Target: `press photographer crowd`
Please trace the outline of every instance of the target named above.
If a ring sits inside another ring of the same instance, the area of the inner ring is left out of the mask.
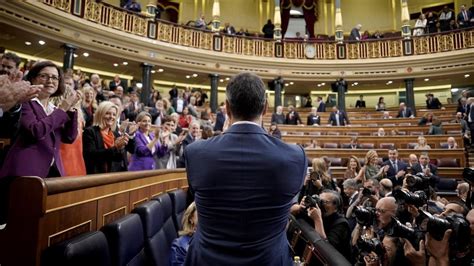
[[[327,241],[349,262],[355,265],[474,265],[474,221],[473,198],[471,187],[474,180],[474,170],[467,168],[463,172],[464,182],[458,185],[456,199],[450,201],[438,196],[435,188],[439,178],[430,164],[426,153],[421,154],[419,163],[411,166],[398,159],[397,149],[390,149],[389,158],[375,175],[370,176],[367,171],[370,166],[362,166],[361,175],[354,178],[344,180],[341,190],[330,176],[328,164],[323,158],[314,158],[308,171],[303,188],[291,209],[291,213],[298,222],[309,224],[322,239]],[[295,236],[290,228],[289,238],[293,248],[297,245],[291,241]],[[309,260],[306,265],[319,265],[314,258]],[[297,254],[301,251],[294,250],[295,254],[303,256],[308,254]],[[378,156],[373,156],[372,160],[378,161]],[[295,261],[301,261],[298,256]]]

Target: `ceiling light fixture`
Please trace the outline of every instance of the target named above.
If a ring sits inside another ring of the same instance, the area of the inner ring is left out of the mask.
[[[289,86],[289,83],[285,83],[285,86]]]
[[[158,69],[158,72],[163,72],[164,70],[165,69],[160,69],[162,68]]]
[[[186,75],[186,77],[188,80],[191,76],[190,75]]]
[[[320,84],[323,86],[326,84],[324,82]]]
[[[76,58],[79,56],[77,54],[73,54],[73,57]]]
[[[224,79],[223,79],[218,80],[222,83],[223,81],[224,83]]]
[[[40,40],[37,42],[41,45],[45,45],[47,43],[45,41],[41,40]]]
[[[352,83],[356,86],[360,83],[357,82]]]
[[[89,55],[89,53],[85,52],[83,54],[84,57],[88,57]]]
[[[321,87],[321,84],[317,84],[317,87]]]
[[[28,41],[27,42],[26,40],[25,45],[30,46],[32,43]]]
[[[425,78],[424,80],[425,82],[429,81],[429,78]]]
[[[144,86],[143,85],[142,83],[136,83],[136,87],[140,89]]]
[[[191,75],[194,77],[197,77],[199,75],[195,73]]]
[[[157,72],[155,70],[151,70],[152,75],[153,74]]]
[[[291,82],[288,84],[293,85],[294,85],[294,82]]]
[[[118,67],[119,64],[118,63],[114,63],[113,65],[114,67]]]
[[[124,62],[121,64],[125,65],[128,65],[128,62]]]
[[[228,77],[225,78],[226,82],[227,81],[231,79]]]
[[[466,78],[470,77],[470,74],[465,74],[464,77]]]

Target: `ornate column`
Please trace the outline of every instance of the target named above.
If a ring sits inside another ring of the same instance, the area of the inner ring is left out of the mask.
[[[219,32],[220,26],[220,5],[219,0],[214,0],[212,12],[212,18],[213,16],[212,23],[212,31],[215,32]]]
[[[280,9],[280,5],[279,1],[275,1],[279,3],[275,3],[274,20],[274,26],[275,24],[274,33],[274,39],[278,41],[281,41],[282,37],[281,26],[281,18]]]
[[[142,90],[140,95],[140,99],[142,103],[147,103],[151,93],[152,82],[151,81],[151,71],[154,66],[154,65],[146,63],[142,63],[141,65],[142,69]]]
[[[211,74],[209,75],[210,79],[210,84],[211,88],[210,95],[210,103],[211,111],[212,113],[216,113],[218,105],[218,85],[219,75],[217,74]]]
[[[335,38],[337,42],[342,43],[344,39],[343,30],[343,26],[341,8],[341,0],[336,0],[335,3],[335,9],[336,7],[335,16],[335,27],[336,29],[335,34]]]
[[[416,115],[415,103],[414,88],[414,80],[413,78],[409,78],[404,80],[405,81],[406,93],[406,106],[412,109],[413,115],[417,116]]]
[[[76,49],[76,47],[70,44],[65,44],[62,46],[64,49],[63,68],[64,72],[65,71],[68,69],[73,69],[74,65],[74,53]]]
[[[410,22],[410,16],[408,8],[407,0],[401,0],[401,19],[402,25],[401,29],[402,35],[405,39],[409,39],[411,35]]]

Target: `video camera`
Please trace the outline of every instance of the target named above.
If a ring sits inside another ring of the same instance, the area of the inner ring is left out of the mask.
[[[392,191],[392,196],[397,200],[395,201],[399,204],[407,204],[414,205],[418,208],[424,206],[427,202],[428,198],[425,192],[421,190],[413,192],[406,191],[399,189]]]
[[[367,227],[375,224],[376,222],[376,216],[375,209],[369,207],[357,206],[355,212],[354,212],[356,219],[357,223],[363,226],[367,226]]]

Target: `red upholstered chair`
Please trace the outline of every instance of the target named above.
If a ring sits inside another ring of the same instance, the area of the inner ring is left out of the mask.
[[[347,132],[346,135],[351,136],[357,136],[360,134],[357,132]]]
[[[341,148],[346,149],[348,149],[352,146],[351,145],[350,143],[342,143],[341,146]]]
[[[329,131],[328,130],[327,135],[335,136],[339,136],[341,134],[338,132]]]
[[[398,131],[397,134],[400,135],[406,135],[406,131]]]
[[[342,159],[340,158],[334,158],[332,157],[327,159],[331,162],[331,166],[342,166]]]
[[[380,143],[380,148],[383,149],[390,149],[396,146],[395,145],[394,143]]]
[[[439,158],[441,159],[437,159],[437,166],[440,167],[459,167],[459,163],[458,163],[457,159],[453,158]]]
[[[411,123],[403,122],[405,123],[399,123],[399,126],[411,126]]]
[[[446,135],[457,136],[462,134],[462,131],[458,130],[450,130],[446,132],[448,134]]]
[[[323,146],[325,148],[329,148],[334,149],[338,148],[338,144],[336,143],[324,143]]]
[[[316,136],[320,136],[321,134],[322,133],[318,131],[316,132],[312,131],[307,134],[309,135]]]
[[[422,132],[416,131],[412,131],[414,132],[410,132],[409,135],[414,136],[421,136],[425,134]]]
[[[408,143],[407,146],[408,149],[414,149],[417,144],[418,143]]]
[[[440,144],[440,148],[445,149],[446,149],[450,146],[449,145],[447,142],[441,142]]]
[[[360,147],[363,149],[374,149],[374,144],[372,143],[360,143]]]

